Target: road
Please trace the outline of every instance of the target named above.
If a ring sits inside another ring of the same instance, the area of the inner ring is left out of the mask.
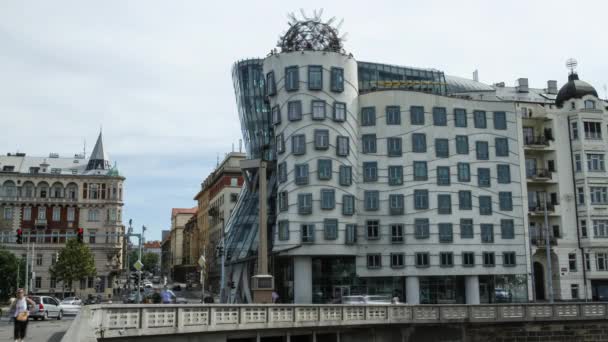
[[[37,342],[59,342],[65,333],[67,331],[75,316],[64,316],[64,318],[59,321],[52,319],[45,321],[36,321],[30,320],[28,325],[26,341]],[[0,322],[0,341],[13,341],[13,324],[7,321],[4,316]]]

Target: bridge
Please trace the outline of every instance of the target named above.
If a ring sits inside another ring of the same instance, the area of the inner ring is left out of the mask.
[[[375,341],[414,341],[413,336],[426,336],[425,341],[434,341],[430,333],[455,335],[451,341],[487,341],[490,333],[508,336],[509,332],[533,336],[552,336],[551,341],[577,341],[576,335],[586,339],[591,334],[597,334],[599,341],[608,339],[607,303],[557,303],[553,304],[434,305],[212,305],[197,304],[181,305],[96,305],[84,307],[64,337],[62,341],[167,341],[287,341],[367,341],[370,333]]]

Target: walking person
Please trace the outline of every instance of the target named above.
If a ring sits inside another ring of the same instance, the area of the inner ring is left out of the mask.
[[[29,307],[36,304],[30,299],[25,297],[24,290],[20,288],[17,291],[17,297],[12,306],[11,311],[13,312],[14,322],[14,336],[15,342],[21,342],[25,341],[27,327],[28,323],[29,313]]]

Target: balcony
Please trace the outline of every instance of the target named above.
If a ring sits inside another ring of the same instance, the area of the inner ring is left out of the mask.
[[[21,197],[13,196],[0,196],[0,201],[7,202],[27,203],[38,204],[43,204],[47,203],[56,204],[71,203],[75,203],[79,200],[76,198],[67,198],[63,197],[59,198],[55,197],[50,198],[50,197],[45,198],[33,197],[29,197],[19,196]]]
[[[533,148],[544,148],[550,146],[550,138],[544,135],[540,135],[542,136],[524,136],[524,147]]]
[[[46,219],[36,219],[35,222],[35,227],[40,228],[46,228],[48,223]]]
[[[528,206],[528,210],[530,215],[544,215],[545,210],[545,206],[544,203],[538,203],[536,204],[529,204]],[[551,215],[555,214],[557,205],[555,204],[547,203],[546,206],[546,210],[549,215]]]
[[[539,182],[544,182],[552,180],[552,172],[547,169],[527,169],[526,172],[526,177],[528,181]]]

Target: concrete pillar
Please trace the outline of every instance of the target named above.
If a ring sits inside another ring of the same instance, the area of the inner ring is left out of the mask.
[[[407,304],[420,304],[420,299],[419,278],[416,276],[410,276],[406,277],[406,300]]]
[[[308,304],[312,303],[312,258],[309,256],[294,256],[294,303],[299,304]]]
[[[472,276],[465,276],[465,292],[466,304],[480,304],[479,284],[479,280],[477,274]]]

